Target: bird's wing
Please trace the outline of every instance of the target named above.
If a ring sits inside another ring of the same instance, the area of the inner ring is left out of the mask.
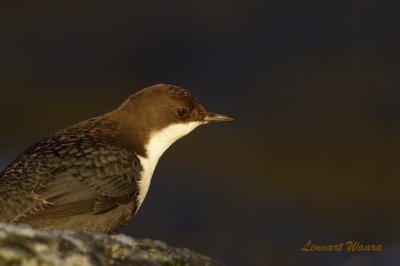
[[[100,214],[113,209],[120,205],[128,203],[137,198],[137,181],[140,175],[141,168],[137,157],[132,153],[118,148],[102,146],[88,149],[80,156],[76,156],[72,158],[67,158],[63,161],[64,165],[54,170],[45,178],[40,181],[34,188],[32,192],[34,202],[14,219],[14,222],[21,222],[31,220],[37,220],[70,216],[87,213]]]

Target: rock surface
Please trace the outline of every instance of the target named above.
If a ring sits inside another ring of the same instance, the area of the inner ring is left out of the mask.
[[[175,248],[167,246],[164,242],[147,239],[135,239],[121,234],[111,236],[104,234],[74,231],[63,231],[59,230],[49,231],[45,231],[37,230],[25,225],[20,225],[0,224],[0,265],[17,265],[30,266],[39,265],[43,266],[52,265],[80,266],[91,265],[132,265],[145,266],[172,265],[176,266],[180,265],[197,266],[210,265],[208,266],[221,265],[207,257],[185,248]]]

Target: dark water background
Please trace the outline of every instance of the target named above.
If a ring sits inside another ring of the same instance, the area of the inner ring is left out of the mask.
[[[148,196],[137,216],[123,231],[129,235],[163,240],[171,245],[188,247],[231,265],[400,265],[399,159],[400,149],[400,51],[400,1],[210,1],[31,1],[3,3],[0,9],[0,166],[4,167],[19,153],[34,142],[68,125],[111,110],[137,89],[159,82],[176,84],[191,90],[209,109],[237,117],[238,123],[203,127],[176,143],[162,158],[156,170]],[[380,253],[303,253],[299,250],[307,240],[325,244],[334,244],[349,240],[383,244],[384,251]]]

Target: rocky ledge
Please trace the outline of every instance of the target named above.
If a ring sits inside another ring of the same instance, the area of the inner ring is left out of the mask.
[[[63,231],[59,230],[49,231],[45,231],[37,230],[25,225],[20,225],[0,224],[0,265],[17,265],[30,266],[39,265],[43,266],[52,265],[80,266],[93,265],[127,265],[142,266],[175,265],[202,266],[207,265],[212,266],[220,264],[205,256],[185,248],[178,248],[170,247],[166,244],[160,241],[145,239],[134,239],[122,234],[110,236],[105,234],[74,231]]]

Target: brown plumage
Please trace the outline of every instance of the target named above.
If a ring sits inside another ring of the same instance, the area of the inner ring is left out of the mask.
[[[135,213],[140,204],[137,200],[140,192],[138,184],[142,177],[142,167],[140,158],[146,158],[147,154],[146,146],[152,134],[172,124],[206,120],[214,116],[216,122],[218,116],[205,110],[192,95],[183,89],[172,85],[159,84],[140,91],[132,96],[117,109],[104,115],[84,121],[60,131],[34,145],[16,158],[0,175],[0,222],[27,223],[33,226],[46,229],[59,228],[106,232],[113,233],[126,224]]]

